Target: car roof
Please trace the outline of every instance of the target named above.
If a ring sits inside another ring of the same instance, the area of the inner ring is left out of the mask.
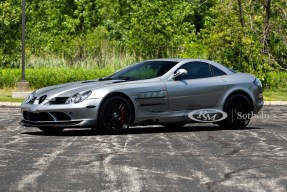
[[[183,58],[162,58],[160,59],[155,59],[145,60],[148,61],[165,61],[180,62],[184,62],[182,61],[186,62],[195,61],[200,61],[210,63],[214,61],[203,59],[199,59]]]
[[[145,60],[148,61],[165,61],[180,62],[190,60],[192,59],[180,58],[163,58],[161,59],[155,59]]]
[[[166,61],[182,63],[185,64],[183,63],[198,61],[211,64],[212,65],[220,69],[226,73],[226,74],[230,74],[235,73],[230,70],[230,69],[223,65],[213,61],[205,59],[199,59],[183,58],[161,58],[163,59],[158,59],[144,60],[147,61]]]

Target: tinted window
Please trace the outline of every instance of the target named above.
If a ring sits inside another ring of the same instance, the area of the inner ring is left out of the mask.
[[[187,74],[185,76],[181,76],[177,78],[178,80],[189,79],[194,79],[212,77],[210,69],[209,64],[202,62],[189,62],[191,63],[187,63],[180,67],[180,69],[184,69],[187,70]]]
[[[213,76],[219,76],[226,75],[226,73],[216,67],[212,65],[210,65],[212,69],[213,73]]]

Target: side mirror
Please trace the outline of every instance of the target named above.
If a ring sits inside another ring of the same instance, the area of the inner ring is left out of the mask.
[[[176,73],[172,75],[170,79],[174,79],[179,76],[183,76],[187,74],[187,70],[183,69],[179,69],[179,71],[178,69]]]

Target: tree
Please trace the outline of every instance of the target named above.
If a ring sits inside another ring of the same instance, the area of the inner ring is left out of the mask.
[[[230,0],[223,1],[218,1],[215,7],[212,8],[213,17],[210,17],[206,23],[206,28],[204,32],[205,44],[208,45],[208,55],[209,59],[216,60],[227,65],[236,70],[250,72],[256,74],[264,80],[265,76],[265,72],[277,67],[283,64],[283,55],[285,55],[285,59],[284,63],[286,63],[286,50],[281,45],[280,54],[276,53],[274,54],[272,47],[276,46],[275,41],[282,44],[286,43],[286,32],[283,31],[284,25],[286,30],[286,22],[278,13],[272,12],[272,5],[270,0],[262,1],[256,1],[238,0],[237,2]],[[278,5],[287,4],[282,0],[278,0],[282,3],[277,2]],[[286,9],[283,5],[281,13]],[[282,60],[277,60],[279,56]],[[282,39],[278,39],[280,35]],[[280,34],[278,29],[280,29],[281,33]],[[278,27],[277,30],[274,26]]]
[[[26,47],[27,57],[42,58],[58,58],[63,59],[65,64],[72,65],[76,62],[85,63],[88,58],[93,62],[97,60],[108,60],[103,58],[108,52],[125,53],[129,55],[136,55],[137,59],[168,57],[196,57],[213,59],[237,70],[258,73],[264,78],[264,73],[272,68],[287,67],[287,0],[281,0],[168,0],[44,0],[27,0],[26,19]],[[0,2],[0,67],[19,67],[21,42],[21,2],[17,0],[6,0]]]
[[[129,26],[130,30],[128,33],[128,45],[131,51],[134,51],[139,57],[148,58],[156,58],[176,56],[176,54],[180,49],[181,45],[186,41],[190,40],[194,34],[194,28],[193,24],[186,20],[193,12],[191,4],[183,1],[168,0],[162,1],[155,1],[147,0],[133,5],[132,8],[133,9],[130,16],[130,22]]]
[[[4,1],[1,1],[0,4],[0,60],[0,68],[3,67],[15,67],[19,66],[20,62],[21,44],[21,2],[12,0],[8,0]]]

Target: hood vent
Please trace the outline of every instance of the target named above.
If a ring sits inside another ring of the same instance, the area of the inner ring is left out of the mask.
[[[27,103],[32,104],[34,103],[34,102],[37,98],[38,97],[35,97],[33,98]]]
[[[47,95],[44,95],[40,97],[39,100],[39,104],[40,104],[46,99]]]

